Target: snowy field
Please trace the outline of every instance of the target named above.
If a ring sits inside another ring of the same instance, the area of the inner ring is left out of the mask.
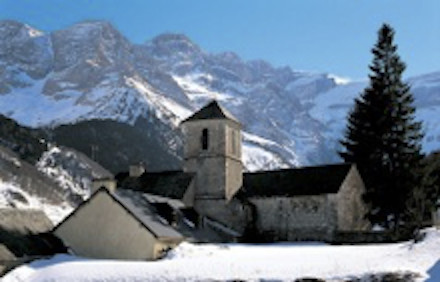
[[[293,281],[298,278],[309,277],[321,278],[330,281],[343,281],[360,277],[367,277],[371,274],[412,272],[417,274],[416,281],[440,282],[440,230],[432,228],[426,230],[426,236],[424,240],[418,243],[408,242],[392,244],[352,246],[334,246],[316,243],[302,244],[266,244],[258,245],[236,244],[204,244],[200,245],[184,243],[168,254],[167,258],[154,262],[137,262],[102,260],[91,260],[65,255],[59,255],[49,260],[41,260],[18,268],[11,272],[3,278],[2,282],[29,281],[204,281],[209,280],[284,281]]]

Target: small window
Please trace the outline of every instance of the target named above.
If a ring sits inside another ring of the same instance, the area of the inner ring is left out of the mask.
[[[206,128],[202,130],[202,135],[201,139],[202,147],[203,150],[207,150],[208,148],[208,128],[207,130]]]

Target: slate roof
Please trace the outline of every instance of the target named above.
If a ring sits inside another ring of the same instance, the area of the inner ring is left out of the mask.
[[[9,231],[14,232],[20,234],[33,234],[46,232],[50,230],[54,226],[50,220],[42,210],[25,209],[5,208],[0,210],[0,230]]]
[[[352,165],[350,164],[339,164],[333,165],[288,169],[250,173],[244,173],[243,178],[243,188],[238,192],[237,197],[261,197],[284,196],[294,196],[319,195],[333,193],[337,193],[341,185],[348,173]]]
[[[133,190],[174,199],[182,199],[194,176],[194,174],[181,171],[167,171],[163,172],[147,172],[137,178],[126,177],[122,178],[118,181],[118,187],[125,189]]]
[[[16,258],[27,256],[51,255],[56,253],[67,252],[61,241],[53,235],[49,233],[53,226],[51,222],[43,212],[39,210],[23,210],[8,208],[10,209],[0,209],[0,260],[11,260],[11,254]]]
[[[178,232],[166,222],[163,221],[163,217],[161,219],[151,205],[144,196],[144,193],[135,191],[125,190],[120,190],[115,193],[108,193],[115,199],[128,211],[144,226],[157,238],[165,238],[184,239],[184,236]]]
[[[212,119],[227,119],[235,122],[239,124],[241,123],[234,117],[234,116],[221,106],[216,102],[218,101],[213,100],[191,116],[183,121],[181,122],[183,123],[189,121],[199,120]]]

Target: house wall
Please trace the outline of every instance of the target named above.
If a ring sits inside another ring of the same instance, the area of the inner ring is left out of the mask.
[[[62,239],[67,246],[72,248],[76,254],[88,257],[114,259],[155,259],[155,250],[158,240],[142,225],[135,219],[121,206],[112,199],[111,196],[104,191],[100,191],[97,195],[78,209],[73,215],[56,228],[55,233],[58,237]]]
[[[369,222],[366,218],[367,208],[362,198],[363,194],[365,191],[365,187],[358,171],[355,166],[352,166],[336,196],[336,202],[338,218],[338,231],[364,231],[370,228]]]
[[[336,210],[334,206],[334,195],[320,195],[318,196],[275,197],[265,198],[251,198],[250,201],[256,206],[257,212],[256,224],[257,228],[262,235],[277,241],[312,240],[331,240],[332,236],[337,224]]]

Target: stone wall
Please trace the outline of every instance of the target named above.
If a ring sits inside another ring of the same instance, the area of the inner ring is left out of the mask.
[[[234,122],[222,119],[220,120],[200,120],[184,123],[183,128],[186,140],[184,147],[184,156],[185,160],[184,167],[184,171],[197,173],[195,184],[196,197],[226,198],[230,199],[242,185],[241,141],[240,126]],[[202,136],[205,129],[208,131],[208,147],[204,149],[202,146]]]
[[[358,171],[355,166],[352,166],[339,191],[336,196],[336,203],[338,214],[338,231],[364,231],[370,229],[370,224],[366,218],[367,208],[362,198],[365,191],[365,187]]]
[[[236,199],[232,199],[229,203],[224,199],[206,199],[204,200],[199,200],[195,202],[195,209],[202,215],[210,218],[224,225],[229,227],[239,233],[242,234],[246,228],[251,216],[251,212],[248,207],[244,205]]]
[[[226,176],[226,172],[225,168],[226,164],[226,159],[223,157],[216,157],[214,158],[206,158],[192,159],[186,162],[188,164],[192,166],[193,165],[200,168],[195,171],[196,175],[194,180],[195,188],[195,198],[225,198]]]
[[[256,226],[258,231],[264,236],[272,237],[276,241],[314,240],[330,240],[337,224],[336,211],[333,204],[334,200],[332,196],[327,196],[308,196],[286,197],[256,198],[249,199],[256,207],[257,211]]]
[[[238,191],[242,186],[243,184],[243,166],[241,162],[238,162],[234,160],[227,158],[225,163],[226,167],[226,181],[225,196],[228,201],[232,199],[232,198]]]

